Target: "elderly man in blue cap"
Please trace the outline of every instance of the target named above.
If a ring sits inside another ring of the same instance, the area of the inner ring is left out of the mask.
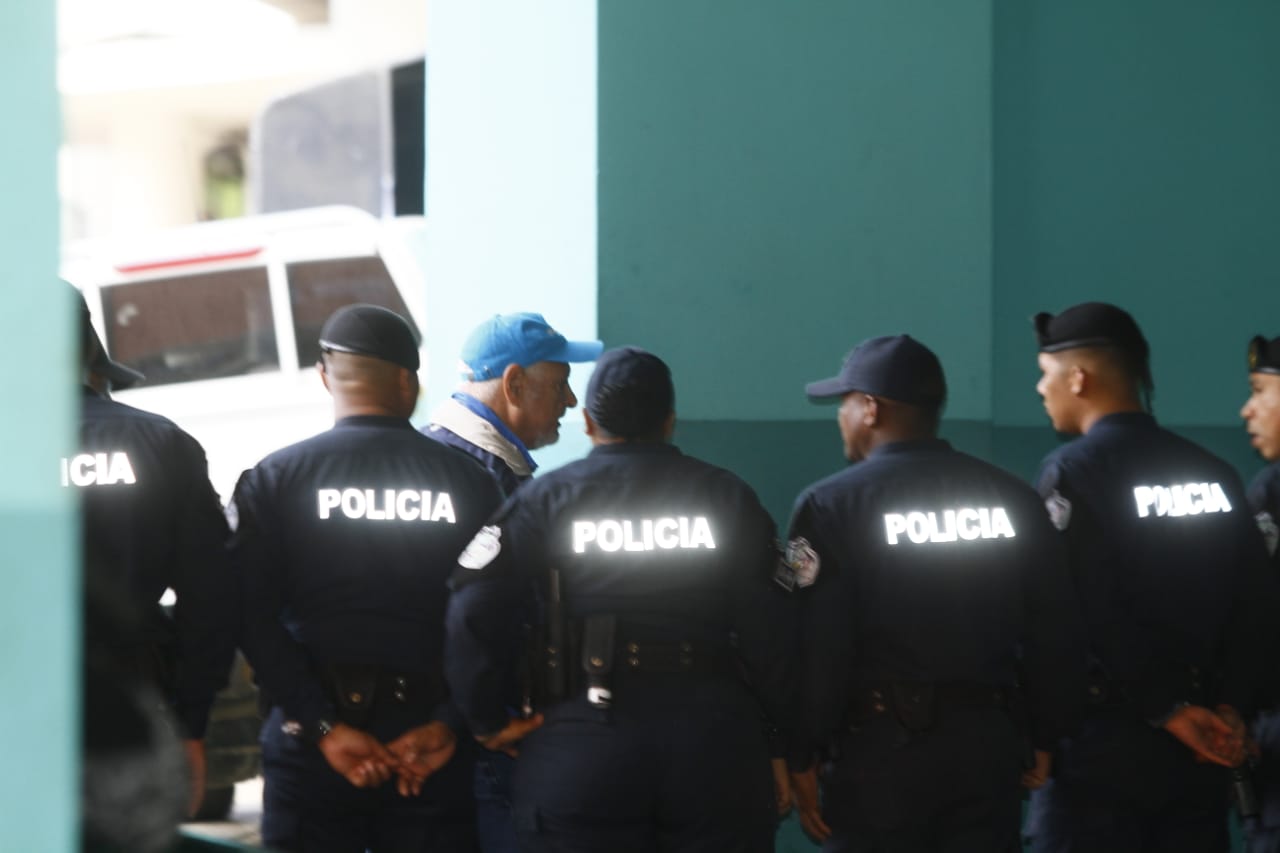
[[[423,432],[431,438],[459,450],[477,460],[495,480],[504,496],[510,496],[520,484],[530,479],[537,466],[528,451],[556,443],[559,437],[560,418],[578,402],[568,383],[570,364],[595,361],[603,349],[601,341],[570,341],[551,327],[539,313],[495,315],[476,326],[464,343],[459,361],[464,381],[451,398],[434,411]],[[514,853],[518,848],[511,817],[509,785],[512,758],[494,751],[477,759],[475,780],[480,842],[485,853]],[[509,674],[513,705],[522,705],[517,675]],[[511,640],[514,647],[522,639],[515,635]]]
[[[537,466],[528,451],[556,443],[562,416],[579,402],[568,384],[570,364],[595,361],[603,349],[600,341],[570,341],[551,327],[539,313],[515,313],[494,316],[478,325],[463,344],[460,361],[463,382],[450,399],[433,412],[424,433],[477,459],[493,475],[505,495],[510,495],[521,482],[530,478]]]

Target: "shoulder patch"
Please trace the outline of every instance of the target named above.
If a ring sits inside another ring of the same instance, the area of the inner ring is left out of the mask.
[[[502,531],[500,527],[491,525],[486,525],[478,532],[458,558],[458,564],[465,569],[476,570],[482,569],[488,565],[497,557],[501,550],[501,544],[500,540]]]
[[[820,558],[806,538],[799,537],[789,541],[786,546],[784,557],[784,561],[794,577],[795,585],[802,588],[812,585],[816,580],[820,571]]]
[[[1072,512],[1072,503],[1056,489],[1045,499],[1045,505],[1050,521],[1058,531],[1065,531],[1070,523]]]
[[[1280,543],[1280,527],[1269,512],[1263,511],[1255,514],[1255,520],[1264,539],[1268,554],[1274,556]]]

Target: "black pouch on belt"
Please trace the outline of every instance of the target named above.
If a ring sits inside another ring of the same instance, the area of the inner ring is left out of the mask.
[[[587,616],[583,622],[581,663],[587,678],[587,698],[591,705],[601,709],[610,707],[613,700],[611,675],[612,671],[616,639],[617,618],[614,614]]]
[[[378,679],[377,669],[371,666],[356,664],[328,664],[325,669],[340,722],[362,729],[367,728],[371,716]]]
[[[937,709],[937,701],[935,685],[929,682],[893,682],[889,686],[890,707],[901,725],[908,731],[914,733],[929,731],[936,725]]]

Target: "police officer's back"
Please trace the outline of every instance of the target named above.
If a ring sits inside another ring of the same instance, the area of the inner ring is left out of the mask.
[[[1258,606],[1275,592],[1263,575],[1264,555],[1237,476],[1229,465],[1193,443],[1159,427],[1146,409],[1151,387],[1147,342],[1131,316],[1112,305],[1086,302],[1058,314],[1036,317],[1042,376],[1037,387],[1056,430],[1081,436],[1045,459],[1037,486],[1067,547],[1089,634],[1092,665],[1089,712],[1079,734],[1062,744],[1052,784],[1036,794],[1032,825],[1037,850],[1175,850],[1225,850],[1227,772],[1221,767],[1242,761],[1243,727],[1240,717],[1253,703],[1259,675]]]
[[[815,484],[799,495],[789,535],[788,560],[803,591],[804,699],[812,744],[827,755],[821,815],[816,802],[812,750],[793,755],[801,819],[810,834],[827,839],[823,850],[992,851],[1012,849],[1018,838],[1021,775],[1036,785],[1049,749],[1071,726],[1084,675],[1084,646],[1061,550],[1034,491],[1002,470],[953,449],[935,435],[946,393],[943,372],[934,353],[907,335],[866,340],[851,352],[838,376],[806,386],[812,399],[843,398],[838,419],[850,467]],[[1030,745],[1041,755],[1040,767],[1030,766]]]
[[[516,822],[527,850],[667,850],[771,851],[774,816],[764,717],[786,726],[793,654],[789,599],[771,580],[776,567],[771,522],[751,489],[731,473],[689,457],[668,443],[674,422],[673,391],[667,366],[650,353],[627,348],[604,353],[590,381],[586,410],[591,455],[521,487],[462,554],[448,617],[449,679],[475,734],[491,746],[507,743],[513,728],[504,709],[502,622],[515,612],[531,576],[544,579],[549,652],[543,662],[547,689],[546,724],[521,741],[514,779]]]
[[[232,502],[238,518],[233,543],[245,590],[244,649],[273,708],[264,726],[264,842],[281,848],[314,850],[385,849],[471,850],[475,846],[469,765],[459,756],[422,782],[427,769],[447,759],[453,748],[454,723],[441,673],[445,584],[457,555],[499,501],[488,476],[466,457],[419,434],[407,420],[417,400],[418,348],[407,322],[385,309],[357,304],[337,311],[321,330],[322,376],[334,399],[336,422],[331,430],[271,454],[240,479]]]
[[[236,643],[235,586],[224,552],[227,530],[218,498],[209,482],[204,451],[193,438],[168,419],[109,399],[110,381],[119,385],[141,379],[141,375],[109,359],[91,325],[85,300],[77,292],[82,340],[83,384],[78,452],[61,460],[61,485],[76,489],[80,498],[87,593],[110,597],[124,618],[108,622],[91,619],[88,624],[114,627],[87,635],[95,659],[104,656],[160,690],[176,715],[191,767],[191,809],[198,808],[204,777],[203,740],[216,691],[226,684]],[[167,588],[177,596],[170,613],[159,604]]]

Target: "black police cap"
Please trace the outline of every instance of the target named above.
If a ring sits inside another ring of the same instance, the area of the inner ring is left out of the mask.
[[[806,384],[805,392],[812,399],[827,399],[855,391],[920,406],[939,406],[946,398],[946,384],[943,369],[936,355],[924,345],[907,335],[873,337],[857,345],[846,357],[837,376]]]
[[[1248,363],[1250,372],[1280,374],[1280,337],[1274,338],[1269,341],[1260,334],[1250,340],[1248,347]]]
[[[340,308],[331,315],[322,327],[319,338],[320,349],[367,356],[390,362],[416,372],[420,364],[417,336],[407,321],[397,313],[376,305],[357,303]]]
[[[72,285],[65,283],[73,291],[78,308],[82,353],[82,359],[88,359],[85,366],[108,380],[114,390],[124,390],[137,384],[146,378],[143,374],[111,358],[92,324],[89,308],[83,293]]]
[[[622,438],[633,438],[647,435],[658,429],[674,409],[674,388],[669,367],[656,355],[635,347],[621,347],[606,351],[599,357],[587,387],[585,407],[594,421],[612,435]]]
[[[1053,353],[1074,348],[1097,347],[1114,347],[1130,354],[1145,364],[1149,354],[1148,343],[1131,315],[1114,305],[1098,302],[1088,302],[1073,306],[1056,315],[1042,312],[1034,316],[1034,324],[1041,353]]]

